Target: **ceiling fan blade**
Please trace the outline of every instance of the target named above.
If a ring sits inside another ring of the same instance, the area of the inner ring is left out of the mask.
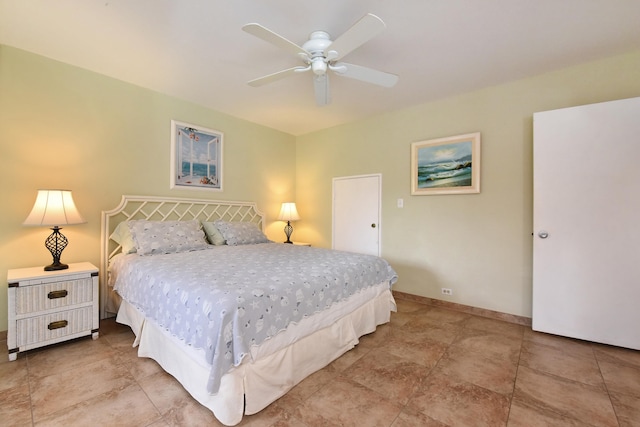
[[[332,60],[336,60],[345,56],[366,42],[382,32],[386,26],[380,18],[370,13],[362,18],[357,22],[343,34],[336,39],[332,44],[325,49],[325,54],[330,56],[329,52],[334,51],[338,54],[332,57]]]
[[[381,86],[386,87],[392,87],[399,81],[399,76],[366,67],[341,62],[329,67],[338,75],[354,79]]]
[[[329,77],[326,73],[322,75],[314,75],[314,89],[317,106],[322,106],[330,104],[331,100],[329,86]]]
[[[301,47],[276,33],[257,23],[250,23],[243,26],[242,29],[246,32],[287,51],[295,55],[303,54],[309,56],[308,52]]]
[[[247,82],[247,84],[253,87],[257,87],[279,80],[284,78],[295,73],[306,71],[310,69],[309,67],[298,66],[267,75]]]

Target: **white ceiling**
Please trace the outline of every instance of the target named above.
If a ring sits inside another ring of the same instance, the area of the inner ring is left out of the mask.
[[[0,0],[0,43],[22,49],[187,100],[238,117],[295,135],[303,134],[369,116],[609,56],[640,49],[640,0],[226,0]],[[331,76],[332,105],[321,107],[315,105],[311,75],[305,72],[257,89],[245,84],[249,80],[300,64],[296,57],[240,30],[245,23],[258,22],[301,46],[313,30],[327,30],[334,40],[368,11],[384,19],[387,27],[384,32],[347,56],[344,61],[400,75],[399,83],[394,88],[382,88],[354,80]]]

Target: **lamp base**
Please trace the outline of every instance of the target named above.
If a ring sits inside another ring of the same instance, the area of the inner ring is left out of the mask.
[[[54,271],[67,269],[70,267],[66,264],[64,264],[59,262],[55,262],[45,267],[44,266],[44,271]]]
[[[290,237],[293,231],[293,227],[291,226],[290,221],[287,221],[287,225],[284,227],[284,231],[287,238],[287,239],[284,243],[292,244],[293,243],[290,239]]]
[[[53,258],[53,262],[49,265],[44,267],[44,271],[54,271],[68,269],[68,265],[60,262],[61,252],[66,248],[68,241],[66,237],[60,232],[61,228],[56,226],[50,229],[54,231],[45,241],[45,246],[50,252]]]

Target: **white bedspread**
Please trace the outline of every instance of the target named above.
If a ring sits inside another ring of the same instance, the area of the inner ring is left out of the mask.
[[[384,259],[372,256],[290,245],[272,243],[240,246],[212,246],[206,250],[163,255],[139,256],[134,254],[118,257],[112,262],[110,279],[116,291],[126,300],[163,328],[189,345],[204,351],[206,360],[212,366],[207,389],[211,393],[218,392],[221,377],[250,354],[250,349],[273,337],[289,325],[324,310],[366,288],[384,282],[395,283],[397,275]]]

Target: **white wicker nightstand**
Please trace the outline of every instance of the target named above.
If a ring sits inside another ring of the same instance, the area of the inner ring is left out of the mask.
[[[43,267],[13,269],[8,271],[8,321],[7,344],[10,361],[16,360],[18,352],[24,351],[92,334],[93,339],[97,339],[99,326],[98,281],[98,268],[89,262],[69,264],[69,269],[54,271],[44,271]]]

